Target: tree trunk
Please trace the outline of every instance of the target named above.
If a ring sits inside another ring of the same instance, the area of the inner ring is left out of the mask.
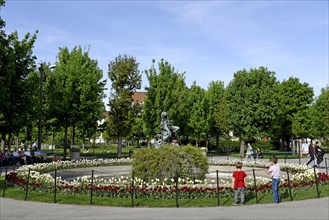
[[[244,152],[245,142],[244,140],[241,140],[240,151],[240,156],[244,157],[242,156],[244,156]]]
[[[209,142],[208,135],[206,135],[206,146],[205,146],[208,152],[210,151],[209,146]]]
[[[67,154],[67,144],[68,130],[68,123],[66,123],[65,127],[64,136],[63,145],[64,151],[63,156],[63,160],[66,160]]]
[[[290,149],[291,152],[292,150],[292,145],[293,147],[292,143],[294,142],[294,138],[291,134],[289,141],[290,143],[288,144],[291,144],[287,146],[291,146]],[[287,151],[289,149],[288,147]],[[295,149],[296,151],[296,148]],[[297,151],[298,153],[298,150]],[[294,153],[295,153],[295,152],[294,151]]]
[[[219,152],[219,135],[216,135],[216,151]]]
[[[93,141],[94,139],[93,144],[93,156],[94,154],[94,153],[96,145],[96,132],[94,135]]]
[[[4,153],[5,149],[5,136],[2,132],[1,139],[1,148],[3,151]]]
[[[122,157],[122,136],[120,135],[118,135],[118,141],[117,152],[117,156],[118,158]]]
[[[54,149],[54,131],[52,131],[52,153]]]
[[[10,131],[8,139],[8,152],[12,151],[11,150],[12,140],[12,134]]]
[[[19,132],[15,138],[16,146],[17,150],[19,147]]]
[[[73,146],[75,142],[75,126],[73,126],[75,125],[71,126],[71,146]]]

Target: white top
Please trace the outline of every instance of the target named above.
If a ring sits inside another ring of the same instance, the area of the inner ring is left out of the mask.
[[[247,151],[246,154],[249,155],[253,154],[253,150],[251,145],[248,145]]]
[[[271,178],[280,178],[280,168],[278,164],[272,164],[274,165],[270,166],[269,171],[271,175]]]

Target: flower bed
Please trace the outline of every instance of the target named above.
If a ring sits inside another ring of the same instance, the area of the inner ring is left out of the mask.
[[[84,176],[71,181],[62,180],[61,177],[57,177],[56,182],[57,193],[66,194],[89,194],[92,188],[95,196],[115,198],[130,198],[132,190],[132,181],[134,181],[134,192],[136,198],[173,199],[176,195],[176,185],[174,179],[154,179],[147,183],[137,177],[133,180],[128,177],[112,178],[108,179],[94,178],[92,181],[90,177]],[[70,162],[72,161],[63,161],[46,164],[41,164],[24,166],[7,175],[7,182],[17,187],[25,187],[29,178],[29,190],[53,192],[55,183],[53,177],[48,173],[55,170],[88,167],[123,165],[131,164],[131,159],[126,159],[85,160]],[[220,197],[233,197],[233,191],[230,187],[230,181],[221,180],[221,187],[217,188],[216,181],[183,179],[178,178],[178,193],[180,198],[194,199],[199,198],[217,198],[217,189],[220,193]],[[291,189],[302,190],[306,190],[315,186],[314,173],[314,169],[308,169],[305,165],[285,164],[280,164],[282,170],[288,169],[292,174],[290,184]],[[247,194],[254,193],[255,190],[261,193],[267,193],[271,192],[271,182],[269,178],[261,177],[256,177],[256,190],[254,187],[253,179],[248,179]],[[237,160],[228,161],[226,160],[211,161],[211,165],[226,166],[232,166],[236,164]],[[329,184],[329,176],[323,173],[316,171],[319,184]],[[288,180],[283,176],[280,186],[282,192],[289,190]],[[243,163],[247,167],[268,167],[269,163]],[[28,170],[30,170],[30,176],[28,177]]]

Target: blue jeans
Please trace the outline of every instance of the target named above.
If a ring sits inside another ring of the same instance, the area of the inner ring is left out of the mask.
[[[277,203],[281,202],[280,201],[279,188],[280,181],[280,178],[272,178],[272,189],[274,197],[274,201],[272,202]]]

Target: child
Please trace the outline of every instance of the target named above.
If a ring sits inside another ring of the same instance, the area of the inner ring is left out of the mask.
[[[280,202],[279,188],[280,180],[280,168],[278,164],[276,163],[278,162],[277,158],[274,157],[270,159],[270,165],[271,165],[269,169],[267,170],[266,168],[265,171],[266,173],[271,175],[272,183],[272,189],[274,197],[274,203],[277,204]]]
[[[232,184],[231,187],[235,189],[234,201],[233,205],[237,205],[238,203],[238,196],[241,195],[241,205],[245,205],[245,192],[246,182],[245,177],[246,179],[247,175],[243,170],[242,172],[242,164],[241,162],[237,162],[236,166],[236,170],[233,174]]]

